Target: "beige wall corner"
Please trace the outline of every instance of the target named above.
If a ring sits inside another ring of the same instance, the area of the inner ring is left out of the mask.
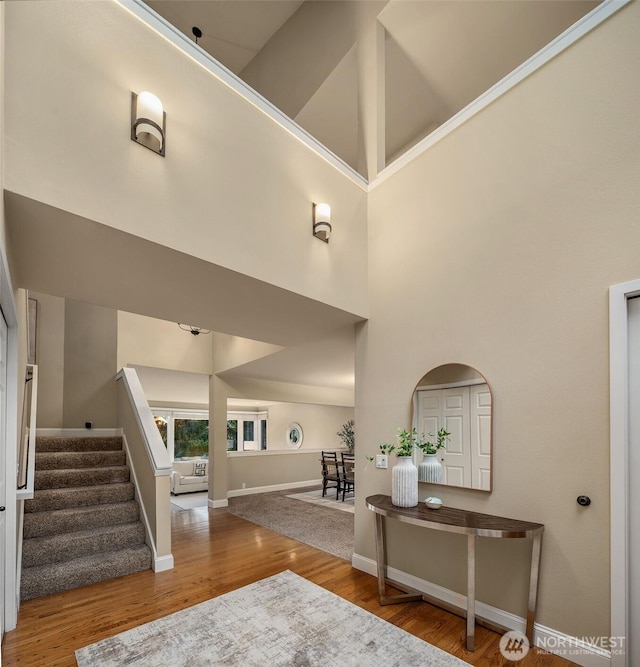
[[[412,390],[426,371],[444,363],[465,363],[486,376],[494,395],[492,494],[421,484],[420,498],[438,494],[446,505],[545,523],[537,622],[573,636],[609,636],[609,500],[608,287],[637,277],[640,250],[637,110],[640,104],[636,64],[640,56],[640,4],[630,4],[370,193],[370,320],[357,334],[356,416],[362,455],[376,453],[378,443],[394,438],[396,427],[408,427]],[[404,526],[392,529],[388,552],[393,566],[461,593],[465,587],[465,541]],[[526,574],[528,570],[527,545],[485,540],[478,550],[478,599],[521,616],[526,609]],[[359,504],[356,521],[356,552],[373,558],[373,516]],[[390,490],[390,472],[369,468],[357,478],[361,496]],[[575,503],[580,493],[588,493],[594,501],[586,512]]]
[[[115,381],[117,354],[117,311],[79,302],[67,300],[65,307],[64,346],[64,391],[63,422],[64,428],[83,428],[86,421],[92,421],[94,427],[114,428],[117,418],[117,398]]]

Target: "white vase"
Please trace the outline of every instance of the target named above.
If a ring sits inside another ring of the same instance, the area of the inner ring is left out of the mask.
[[[425,454],[422,461],[418,467],[418,478],[420,482],[440,483],[442,478],[442,464],[438,459],[436,454]]]
[[[415,507],[418,503],[418,471],[413,462],[411,457],[398,457],[397,462],[392,469],[392,505],[400,507]]]

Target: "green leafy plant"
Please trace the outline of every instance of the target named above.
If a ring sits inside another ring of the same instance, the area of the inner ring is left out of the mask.
[[[431,438],[436,438],[435,443],[427,439],[424,433],[418,437],[416,433],[415,442],[415,446],[421,450],[425,454],[433,455],[446,446],[446,442],[451,434],[443,428],[440,428],[435,437],[432,433],[426,434]]]
[[[402,457],[412,456],[414,446],[414,442],[417,435],[415,429],[408,431],[399,428],[397,437],[398,443],[397,445],[386,443],[380,444],[380,450],[382,454],[388,455],[395,452],[397,456]]]
[[[342,429],[336,433],[342,441],[345,446],[350,450],[354,450],[355,440],[355,424],[354,420],[349,420],[340,428]]]

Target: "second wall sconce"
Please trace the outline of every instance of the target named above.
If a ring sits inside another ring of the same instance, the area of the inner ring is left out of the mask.
[[[325,203],[313,204],[313,235],[323,241],[328,243],[332,228],[330,223],[331,219],[331,208],[329,204]]]
[[[165,157],[166,121],[166,114],[158,97],[146,90],[137,95],[132,92],[131,111],[131,139],[160,155]]]

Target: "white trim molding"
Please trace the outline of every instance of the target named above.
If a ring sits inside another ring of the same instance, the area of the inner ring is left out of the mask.
[[[611,535],[610,539],[611,603],[611,636],[629,637],[628,614],[628,597],[629,555],[628,534],[629,484],[628,475],[629,453],[629,398],[628,371],[629,365],[628,342],[628,299],[640,295],[640,280],[635,280],[610,287],[609,294],[610,385],[610,509]],[[613,655],[611,667],[627,667],[626,655]]]
[[[222,508],[228,507],[228,500],[226,499],[218,499],[216,500],[208,499],[208,507],[213,509]]]
[[[631,1],[632,0],[605,0],[555,39],[469,104],[419,142],[413,146],[379,173],[377,177],[370,182],[369,191],[379,185],[486,107],[550,61]]]
[[[317,486],[322,483],[322,479],[314,479],[310,480],[286,483],[264,486],[230,490],[226,493],[228,498],[276,491],[293,489],[306,487],[309,486]]]
[[[158,556],[154,551],[154,555],[153,568],[154,572],[161,572],[170,570],[174,568],[174,559],[172,553],[164,556]]]
[[[534,644],[547,652],[561,656],[583,667],[611,667],[611,652],[600,647],[584,638],[575,638],[535,622],[534,629]],[[466,596],[414,576],[392,567],[387,567],[389,578],[442,602],[462,609],[466,609]],[[491,623],[524,633],[526,626],[526,619],[481,602],[476,601],[476,613]],[[352,557],[352,567],[377,577],[377,565],[375,560],[354,553]]]

